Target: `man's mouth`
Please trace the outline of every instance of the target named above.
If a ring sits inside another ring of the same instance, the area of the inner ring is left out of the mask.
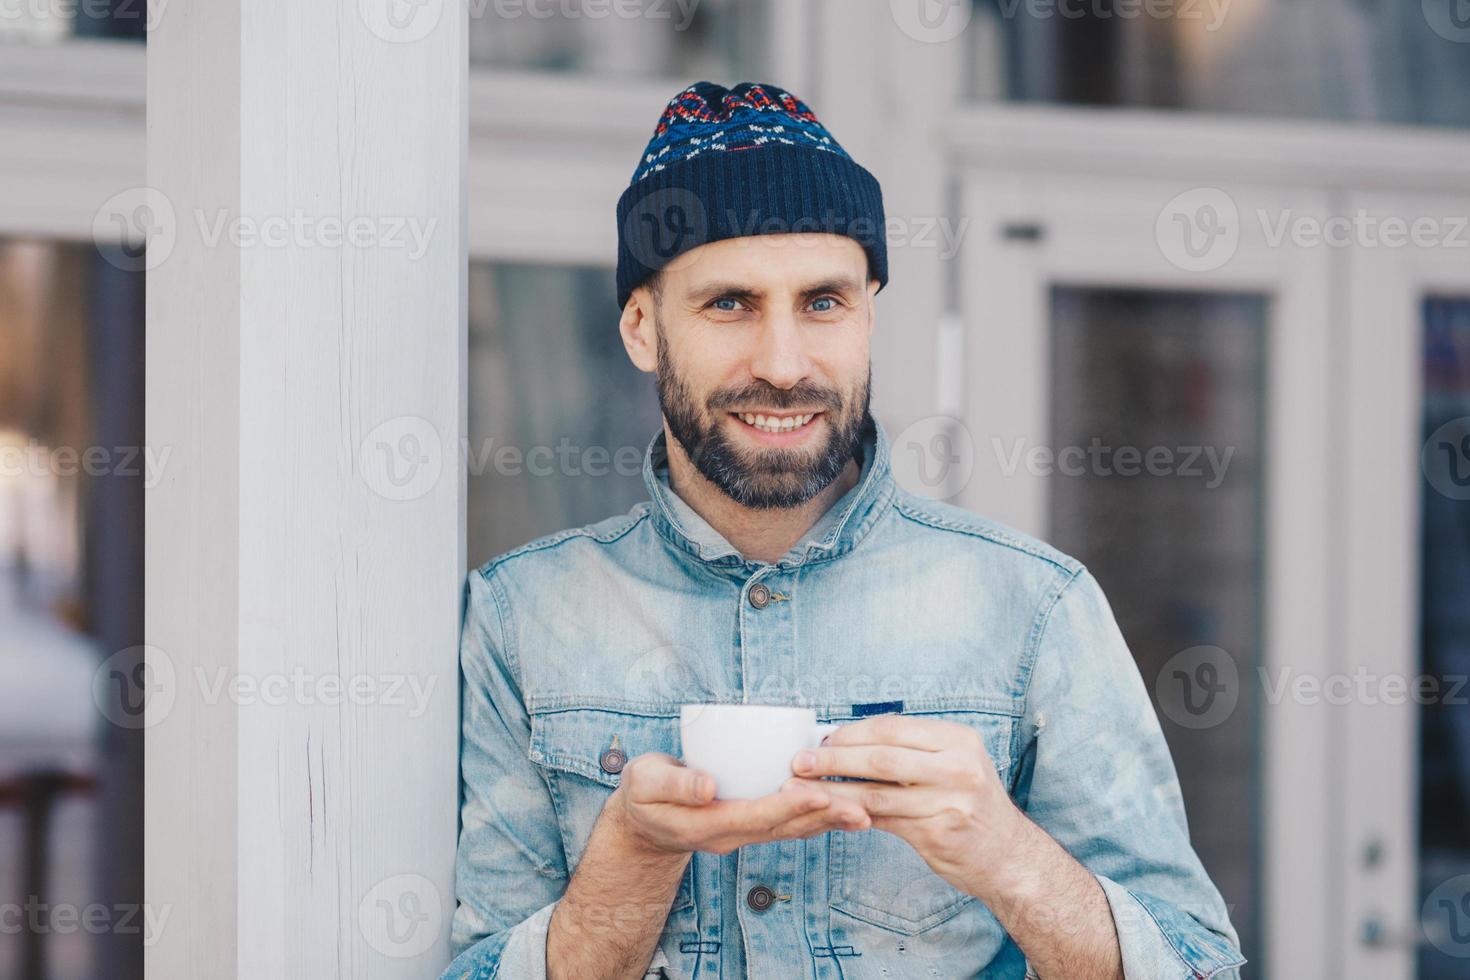
[[[822,413],[821,412],[780,414],[752,412],[732,412],[731,414],[749,426],[764,433],[775,434],[793,433],[803,429]]]

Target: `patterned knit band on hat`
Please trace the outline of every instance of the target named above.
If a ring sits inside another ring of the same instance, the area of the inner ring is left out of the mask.
[[[888,279],[882,196],[878,180],[850,157],[806,105],[790,93],[772,84],[747,82],[728,88],[708,82],[697,82],[675,96],[668,104],[617,208],[619,239],[617,282],[619,308],[625,306],[633,290],[682,253],[711,242],[758,234],[829,233],[851,237],[866,251],[870,276],[884,286]]]

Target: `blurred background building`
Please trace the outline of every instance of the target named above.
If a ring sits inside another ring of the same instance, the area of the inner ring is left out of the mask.
[[[629,365],[615,330],[613,206],[665,101],[689,81],[769,80],[798,92],[886,187],[894,279],[880,299],[874,398],[906,483],[1043,536],[1095,569],[1155,698],[1178,765],[1195,844],[1231,906],[1255,977],[1464,978],[1470,970],[1470,487],[1470,15],[1460,0],[654,0],[470,1],[469,565],[543,533],[624,511],[644,496],[637,463],[659,420],[652,382]],[[157,475],[143,450],[143,276],[138,248],[152,217],[97,222],[111,196],[144,183],[144,5],[30,0],[0,7],[0,648],[8,683],[0,711],[0,909],[118,907],[141,901],[141,734],[108,699],[110,672],[140,670],[143,486]],[[111,911],[105,928],[0,928],[0,977],[141,977],[142,927]],[[1422,242],[1388,243],[1390,221],[1428,221]],[[1311,240],[1310,228],[1361,215],[1342,241]],[[1393,680],[1437,683],[1433,697],[1394,697]]]

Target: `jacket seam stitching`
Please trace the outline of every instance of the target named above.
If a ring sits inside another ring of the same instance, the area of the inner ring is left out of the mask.
[[[491,574],[512,559],[550,549],[577,538],[588,538],[599,544],[610,544],[627,535],[648,517],[646,502],[639,504],[640,512],[628,519],[626,525],[620,528],[615,528],[604,536],[586,527],[573,528],[557,533],[546,539],[525,544],[488,561],[480,570],[485,575]]]
[[[1013,733],[1012,757],[1019,760],[1025,719],[1032,709],[1030,689],[1043,648],[1043,644],[1055,610],[1081,576],[1084,569],[1080,565],[1048,595],[1044,596],[1031,630],[1020,662],[1018,679],[1021,690],[1021,723],[1015,726]]]
[[[1075,574],[1079,569],[1079,564],[1074,560],[1068,562],[993,529],[971,524],[963,524],[934,515],[915,507],[908,501],[896,498],[893,506],[906,518],[918,524],[982,539],[1032,557],[1051,565],[1066,573]]]
[[[521,669],[514,631],[514,618],[502,585],[496,578],[494,568],[481,569],[481,575],[490,591],[496,608],[496,616],[501,635],[501,645],[517,689],[523,710],[525,706],[524,679]]]
[[[518,689],[516,695],[522,711],[527,714],[528,731],[530,727],[530,714],[525,703],[524,682],[514,636],[514,620],[508,596],[495,576],[496,568],[482,569],[481,574],[494,600],[502,650],[506,658],[506,664]],[[570,876],[565,867],[565,851],[561,867],[529,846],[507,827],[506,833],[520,850],[535,863],[537,875],[554,880],[567,880]],[[554,796],[553,789],[545,775],[529,757],[530,744],[528,740],[526,760],[538,774],[550,795]]]

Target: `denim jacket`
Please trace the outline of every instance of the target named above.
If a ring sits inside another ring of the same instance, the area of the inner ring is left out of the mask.
[[[1191,847],[1174,766],[1143,683],[1098,584],[1078,562],[1018,532],[903,490],[890,475],[888,438],[880,425],[866,431],[860,479],[780,561],[749,561],[669,489],[663,434],[650,444],[643,468],[650,499],[622,516],[544,537],[494,559],[468,576],[462,647],[462,818],[449,978],[542,980],[548,925],[605,802],[619,783],[619,760],[649,751],[680,755],[678,713],[684,702],[800,704],[835,722],[887,711],[948,720],[978,731],[1017,806],[1097,877],[1112,910],[1128,980],[1236,977],[1242,960],[1226,907]],[[985,903],[936,876],[906,841],[870,829],[750,846],[724,856],[694,853],[679,884],[647,975],[668,978],[1021,978],[1036,975]],[[763,886],[775,900],[752,902],[750,892]]]

